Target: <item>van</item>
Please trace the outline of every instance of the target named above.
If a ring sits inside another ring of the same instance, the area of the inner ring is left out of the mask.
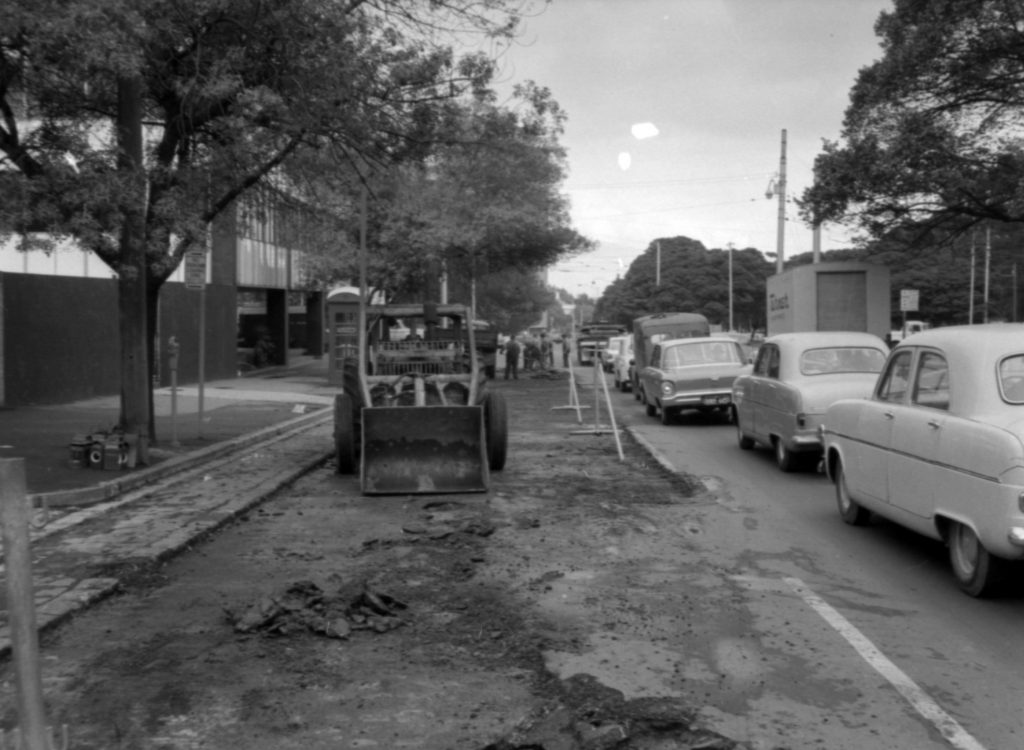
[[[640,391],[637,373],[648,365],[654,345],[662,340],[679,338],[702,337],[710,335],[710,324],[704,315],[693,313],[683,313],[663,312],[640,317],[633,321],[633,333],[634,341],[633,352],[634,364],[632,372],[632,382],[634,397],[639,398]]]
[[[600,350],[603,370],[608,373],[612,372],[615,359],[623,349],[630,338],[628,335],[610,337],[606,348]]]
[[[598,365],[603,367],[601,351],[607,347],[609,339],[614,336],[620,336],[627,333],[626,326],[604,321],[594,321],[580,326],[576,340],[577,362],[581,367]]]

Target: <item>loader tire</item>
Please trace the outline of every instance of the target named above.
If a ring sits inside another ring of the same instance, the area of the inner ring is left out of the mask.
[[[356,470],[357,456],[352,399],[345,393],[335,395],[334,408],[334,433],[336,460],[336,471],[340,474],[353,474]]]
[[[499,471],[504,468],[507,456],[508,432],[507,407],[503,395],[495,392],[489,392],[483,397],[486,445],[489,468],[494,471]]]

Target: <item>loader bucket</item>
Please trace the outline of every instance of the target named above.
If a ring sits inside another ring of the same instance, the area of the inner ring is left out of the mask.
[[[484,407],[479,406],[443,406],[367,407],[362,410],[362,493],[367,494],[410,494],[480,492],[487,491],[489,483],[488,461],[484,432]]]

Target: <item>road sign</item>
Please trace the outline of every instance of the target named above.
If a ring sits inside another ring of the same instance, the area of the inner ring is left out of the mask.
[[[919,297],[919,290],[903,289],[900,294],[900,310],[903,312],[914,312],[918,311]]]
[[[190,251],[185,254],[185,268],[184,272],[185,278],[185,288],[195,290],[201,290],[204,288],[206,279],[206,255],[204,251]]]

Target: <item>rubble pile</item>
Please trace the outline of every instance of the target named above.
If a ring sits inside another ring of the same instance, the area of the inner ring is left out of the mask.
[[[346,639],[353,631],[366,630],[378,633],[388,632],[406,623],[399,613],[409,608],[406,604],[385,593],[374,590],[370,584],[364,583],[356,596],[348,600],[340,594],[329,596],[313,581],[298,581],[289,585],[280,596],[263,596],[254,603],[234,609],[225,609],[226,618],[238,633],[283,636],[306,632],[331,638]]]

